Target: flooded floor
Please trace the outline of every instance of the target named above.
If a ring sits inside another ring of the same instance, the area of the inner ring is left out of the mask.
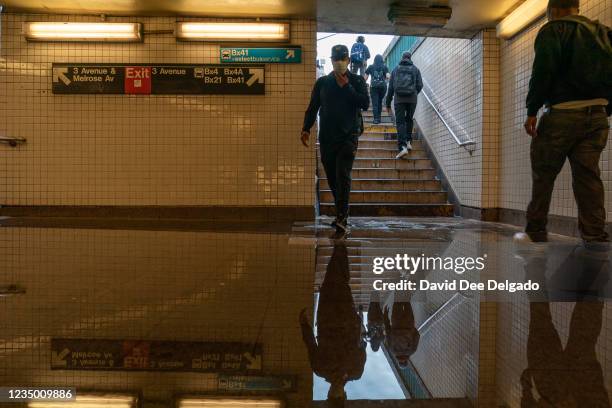
[[[274,407],[277,400],[291,407],[331,406],[534,407],[609,407],[612,394],[612,311],[608,249],[587,247],[572,238],[555,236],[543,247],[517,247],[512,241],[515,227],[456,218],[418,219],[355,218],[350,236],[337,240],[326,217],[314,223],[276,224],[232,224],[211,222],[30,219],[0,219],[0,387],[74,388],[81,402],[86,395],[112,406],[133,406],[128,402],[112,405],[112,397],[133,397],[143,407],[199,406],[214,407]],[[0,406],[78,406],[20,402],[0,401]],[[248,405],[249,400],[259,400],[259,405]]]

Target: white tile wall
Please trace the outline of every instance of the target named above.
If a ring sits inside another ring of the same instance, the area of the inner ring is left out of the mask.
[[[454,121],[461,126],[476,144],[476,149],[472,154],[458,145],[422,95],[420,96],[415,117],[459,200],[462,205],[482,207],[481,197],[483,180],[482,167],[483,150],[482,145],[482,120],[483,100],[482,96],[483,70],[483,34],[481,33],[472,39],[457,39],[427,38],[413,56],[414,63],[421,71],[423,77]]]
[[[144,44],[27,43],[21,35],[22,21],[91,21],[96,17],[4,14],[2,18],[0,73],[0,134],[28,138],[27,144],[15,149],[0,145],[0,204],[11,205],[312,205],[314,201],[315,148],[304,149],[299,142],[299,133],[315,76],[315,21],[292,19],[292,43],[303,46],[303,62],[299,64],[271,64],[266,66],[266,96],[164,96],[52,95],[51,90],[51,62],[100,63],[219,63],[219,46],[200,43],[177,43],[172,34],[146,35]],[[112,21],[142,21],[146,30],[173,30],[175,18],[112,18]]]
[[[504,208],[525,210],[529,202],[531,194],[531,176],[529,156],[530,137],[526,135],[523,126],[526,116],[525,103],[534,55],[533,46],[538,30],[545,21],[542,19],[512,39],[501,43],[501,130],[500,206]],[[576,217],[577,211],[573,195],[569,167],[567,163],[556,182],[551,208],[551,214]],[[608,26],[612,25],[612,0],[581,0],[581,12],[589,18],[598,19]],[[612,158],[612,152],[609,147],[603,153],[601,162],[602,176],[606,193],[606,205],[609,219],[612,214],[612,199],[609,193],[612,188],[612,169],[610,165]]]

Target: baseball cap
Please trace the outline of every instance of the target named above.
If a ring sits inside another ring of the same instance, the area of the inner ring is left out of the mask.
[[[332,47],[331,58],[333,60],[341,60],[347,58],[348,58],[349,54],[348,48],[344,45],[334,45],[336,46]]]

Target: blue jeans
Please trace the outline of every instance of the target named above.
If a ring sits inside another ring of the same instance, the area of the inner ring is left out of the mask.
[[[374,120],[381,121],[382,103],[383,99],[386,93],[386,86],[384,87],[370,87],[370,92],[372,103],[373,116]]]
[[[417,103],[397,103],[394,105],[395,111],[397,132],[398,136],[398,148],[400,151],[407,146],[407,142],[412,142],[412,134],[414,123],[413,117],[416,109]]]

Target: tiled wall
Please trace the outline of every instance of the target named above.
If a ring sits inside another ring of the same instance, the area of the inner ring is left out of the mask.
[[[482,68],[483,54],[483,34],[481,33],[472,39],[456,39],[428,38],[416,51],[413,57],[414,63],[421,71],[424,80],[452,118],[457,130],[461,127],[477,145],[472,154],[458,145],[424,97],[420,96],[415,117],[455,193],[462,205],[482,207],[481,199],[483,176],[482,170],[483,150],[483,113],[483,101],[482,94],[483,72]]]
[[[304,149],[299,142],[299,132],[315,75],[315,21],[291,20],[292,43],[303,47],[303,62],[299,64],[270,64],[265,67],[266,96],[181,96],[52,95],[51,90],[51,63],[56,62],[92,63],[219,63],[219,46],[200,43],[178,43],[172,34],[147,34],[144,44],[119,44],[27,43],[21,33],[22,21],[97,21],[96,17],[5,14],[2,19],[0,74],[0,135],[27,138],[27,144],[13,149],[0,144],[0,205],[168,205],[308,206],[314,203],[315,148]],[[141,21],[146,30],[173,30],[175,18],[143,18],[112,18],[111,21]]]
[[[501,122],[500,161],[501,165],[500,174],[501,183],[500,192],[500,206],[504,208],[525,210],[530,199],[531,191],[531,177],[529,157],[530,138],[526,134],[523,127],[526,116],[525,103],[534,55],[533,46],[539,28],[545,21],[543,19],[512,39],[501,43]],[[567,163],[556,183],[550,214],[575,217],[577,213],[571,185],[571,174]],[[612,25],[612,0],[581,0],[581,13],[588,17],[599,20],[608,26]],[[612,169],[610,165],[612,158],[612,152],[608,146],[602,156],[601,167],[605,190],[609,193],[605,196],[609,219],[612,214],[612,203],[610,193],[612,186]]]
[[[270,374],[294,374],[298,376],[298,392],[286,395],[295,407],[305,407],[312,396],[312,374],[298,323],[299,310],[311,305],[314,252],[313,246],[289,246],[287,235],[258,233],[224,233],[185,231],[160,231],[6,227],[0,230],[0,285],[16,284],[25,289],[25,294],[0,298],[0,386],[67,386],[90,390],[141,391],[147,402],[143,407],[168,407],[173,394],[210,392],[217,388],[216,374],[176,372],[143,372],[50,370],[50,338],[62,338],[263,343],[263,370]]]

